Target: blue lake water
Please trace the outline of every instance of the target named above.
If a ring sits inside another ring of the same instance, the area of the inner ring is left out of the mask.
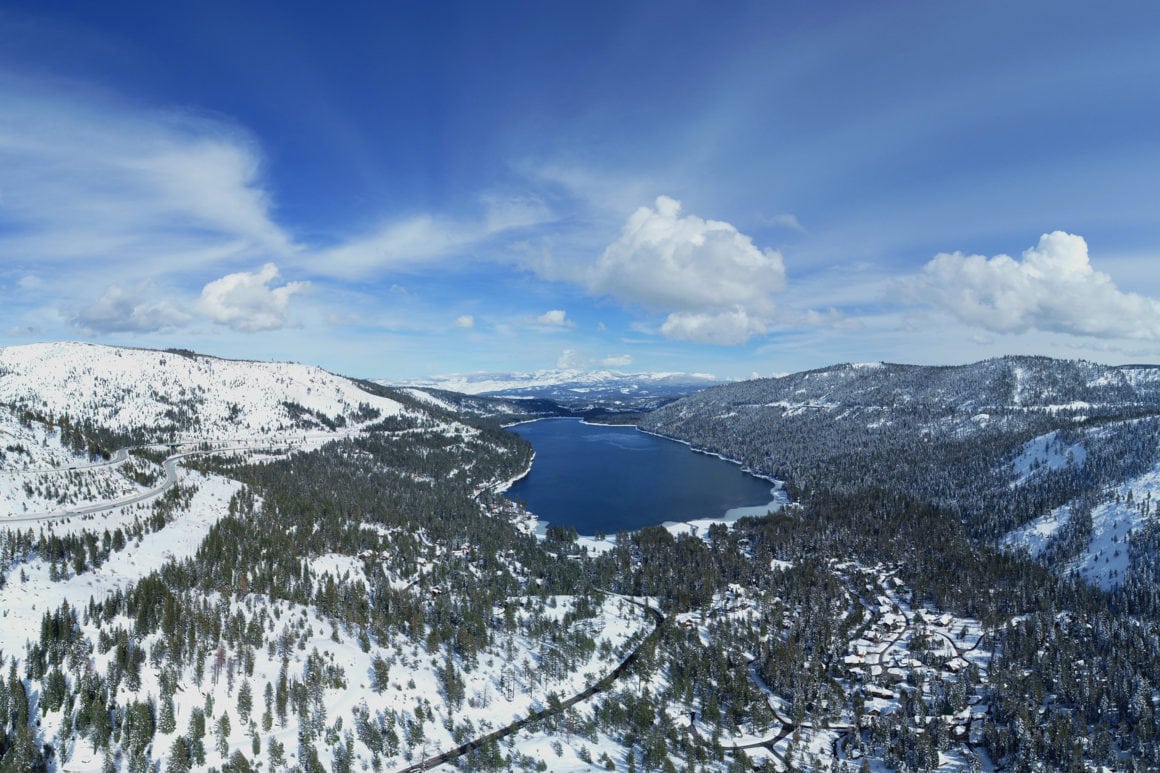
[[[549,523],[575,527],[580,534],[591,535],[598,530],[610,535],[664,522],[723,517],[733,508],[756,507],[752,514],[762,513],[773,498],[770,482],[743,472],[739,466],[716,457],[694,452],[684,444],[640,432],[634,428],[589,425],[573,419],[550,419],[515,425],[509,429],[530,441],[537,454],[529,474],[509,488],[507,497],[525,502],[530,510]]]

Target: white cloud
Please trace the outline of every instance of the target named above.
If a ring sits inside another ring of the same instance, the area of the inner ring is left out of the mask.
[[[556,364],[556,369],[573,370],[587,370],[594,367],[611,368],[617,368],[626,367],[632,364],[633,358],[629,355],[611,355],[600,358],[596,358],[580,352],[574,349],[570,348],[563,350],[557,359]]]
[[[240,272],[227,275],[204,285],[198,305],[198,310],[214,321],[239,332],[251,332],[277,329],[286,325],[286,314],[290,296],[309,287],[307,282],[292,282],[274,288],[270,285],[280,274],[274,263],[267,263],[257,273]]]
[[[488,193],[480,197],[485,210],[484,233],[498,233],[506,230],[530,227],[550,221],[553,217],[551,210],[542,199],[531,195],[513,196],[504,196]]]
[[[903,291],[911,300],[944,309],[960,320],[999,333],[1022,333],[1031,330],[1108,338],[1160,339],[1160,300],[1119,290],[1109,275],[1095,270],[1090,263],[1087,243],[1082,237],[1058,231],[1043,235],[1036,246],[1023,252],[1020,261],[1003,254],[989,258],[956,252],[939,254],[926,265],[921,274],[903,282]]]
[[[567,319],[565,310],[555,309],[547,311],[540,315],[535,319],[535,323],[539,326],[550,328],[570,328],[575,326],[575,323]]]
[[[383,269],[419,264],[471,243],[475,237],[457,224],[438,220],[428,215],[419,215],[387,223],[370,235],[350,240],[336,247],[321,252],[316,259],[310,261],[313,269],[325,274],[350,279],[363,278]]]
[[[286,253],[294,249],[288,236],[271,218],[269,198],[261,181],[261,158],[249,136],[230,124],[184,113],[147,110],[102,93],[0,74],[0,101],[6,106],[0,117],[0,216],[16,226],[0,237],[0,250],[13,260],[28,264],[65,263],[82,270],[97,261],[106,269],[115,263],[153,272],[175,266],[189,268],[193,259],[207,264],[224,256]]]
[[[155,298],[157,291],[152,283],[146,282],[131,290],[127,290],[117,285],[110,285],[98,301],[75,314],[70,321],[76,327],[95,333],[124,332],[146,333],[176,328],[188,323],[193,317],[170,300]]]
[[[781,255],[772,249],[760,250],[731,224],[690,215],[681,216],[681,203],[665,195],[656,199],[656,208],[640,207],[627,220],[618,239],[608,246],[588,275],[587,284],[591,291],[669,314],[659,331],[669,338],[727,345],[739,344],[768,330],[775,310],[773,296],[785,287],[785,270]]]
[[[574,349],[563,349],[555,364],[557,369],[579,369],[587,367],[588,358],[581,355]]]
[[[762,218],[763,222],[768,225],[795,231],[801,233],[805,233],[806,231],[795,214],[791,213],[779,213],[774,215]]]
[[[300,253],[299,263],[319,273],[344,279],[359,279],[384,270],[413,267],[452,257],[465,257],[462,253],[471,251],[506,233],[542,224],[553,218],[550,210],[539,199],[483,195],[481,199],[483,217],[455,219],[423,213],[387,222],[371,233],[350,239],[334,247],[311,254]]]
[[[660,328],[660,332],[667,337],[680,340],[719,345],[740,345],[755,335],[760,335],[769,331],[765,319],[751,317],[742,306],[730,310],[714,313],[688,312],[676,312],[669,315]]]
[[[459,328],[470,329],[474,327],[475,321],[473,315],[461,315],[455,319],[455,327]]]

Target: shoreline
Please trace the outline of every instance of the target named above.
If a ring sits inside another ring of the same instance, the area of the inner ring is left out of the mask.
[[[675,534],[687,531],[695,535],[715,524],[729,525],[745,517],[760,517],[783,510],[791,502],[785,492],[785,482],[767,475],[755,472],[739,460],[730,458],[718,453],[700,448],[687,441],[644,429],[636,425],[608,424],[589,420],[582,417],[556,416],[530,419],[503,425],[504,429],[514,426],[540,421],[563,420],[579,421],[583,425],[598,427],[632,429],[641,433],[683,445],[692,452],[714,457],[737,466],[748,476],[773,484],[769,490],[771,500],[765,504],[745,505],[728,508],[720,515],[694,518],[686,520],[666,520],[656,524]],[[615,540],[615,535],[606,535],[603,540],[597,540],[595,535],[579,534],[578,544],[594,549],[608,550]],[[492,489],[497,493],[504,493],[515,483],[530,474],[535,458],[535,450],[526,470],[520,475]],[[528,512],[537,517],[536,539],[544,539],[549,522],[538,514]],[[633,533],[648,527],[643,526],[626,532]]]
[[[714,457],[733,464],[739,466],[743,472],[753,477],[770,482],[783,489],[786,482],[765,474],[756,472],[741,460],[728,457],[716,452],[694,446],[691,442],[656,432],[650,431],[634,425],[628,425],[633,427],[638,431],[642,433],[674,442],[684,445],[694,452]]]
[[[493,493],[502,494],[511,488],[517,482],[528,476],[532,469],[536,456],[534,448],[533,452],[525,469],[513,478],[495,483],[488,487]]]

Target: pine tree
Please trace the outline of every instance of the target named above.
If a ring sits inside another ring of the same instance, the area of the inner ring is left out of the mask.
[[[243,723],[248,723],[252,707],[252,692],[249,680],[244,680],[239,687],[236,702],[238,715]]]
[[[190,747],[188,741],[182,736],[178,736],[172,745],[168,764],[166,768],[167,773],[188,773],[192,768],[193,761],[191,755]]]
[[[162,696],[157,730],[166,735],[176,730],[176,722],[174,701],[171,695]]]
[[[217,747],[220,754],[224,757],[227,755],[229,747],[229,738],[231,731],[231,724],[228,715],[228,711],[223,710],[218,720],[216,725]]]

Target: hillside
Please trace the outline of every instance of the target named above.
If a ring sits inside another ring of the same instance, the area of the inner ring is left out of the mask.
[[[495,609],[531,581],[561,574],[545,566],[525,515],[491,492],[527,469],[531,451],[518,439],[390,390],[298,365],[226,361],[198,355],[55,343],[0,350],[0,426],[5,438],[0,497],[0,662],[9,676],[0,682],[0,769],[145,770],[154,762],[172,769],[213,767],[238,770],[246,758],[276,768],[344,770],[355,764],[393,767],[543,704],[547,695],[576,691],[633,647],[646,623],[639,610],[608,600],[555,594],[522,604],[493,632]],[[493,706],[493,699],[527,680],[477,663],[499,657],[501,642],[507,657],[540,663],[537,681]],[[131,440],[165,444],[127,449],[107,445]],[[538,644],[543,632],[551,632],[552,652]]]
[[[1113,487],[1150,471],[1156,463],[1160,408],[1160,369],[1146,366],[1109,367],[1093,363],[1010,356],[958,367],[930,367],[884,364],[844,365],[782,377],[714,387],[645,416],[642,426],[741,461],[761,473],[784,479],[798,493],[820,490],[854,492],[886,487],[930,502],[966,520],[975,536],[994,541],[1038,518],[1089,508],[1102,497],[1114,497]],[[1032,525],[1018,533],[1041,533],[1068,543],[1049,550],[1038,544],[1033,552],[1059,562],[1090,551],[1084,537]],[[1106,545],[1091,545],[1091,559],[1103,559]],[[1007,537],[1008,545],[1025,543],[1020,537]]]
[[[705,390],[644,416],[644,424],[787,479],[795,501],[776,514],[724,524],[654,526],[603,540],[579,539],[566,529],[536,530],[536,518],[501,493],[530,467],[533,449],[494,421],[570,409],[550,400],[470,395],[349,380],[309,366],[219,360],[192,354],[58,344],[0,349],[0,771],[408,771],[422,769],[561,771],[636,770],[1134,770],[1160,763],[1160,721],[1150,699],[1160,688],[1160,626],[1156,371],[1017,357],[950,369],[886,365],[845,366]]]
[[[366,391],[354,382],[317,368],[298,364],[227,360],[184,352],[119,348],[77,343],[50,343],[0,349],[0,403],[41,416],[64,416],[115,432],[143,432],[154,438],[191,439],[221,439],[237,435],[300,433],[305,430],[332,434],[344,428],[365,425],[405,411],[397,401]]]

